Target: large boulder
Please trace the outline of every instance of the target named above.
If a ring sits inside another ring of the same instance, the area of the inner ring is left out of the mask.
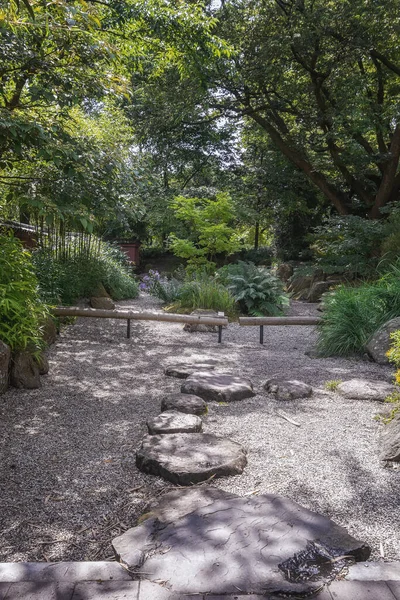
[[[194,394],[201,397],[206,401],[227,402],[237,401],[255,396],[252,382],[246,378],[224,373],[201,371],[194,373],[187,378],[181,387],[182,394]]]
[[[296,298],[305,290],[307,290],[307,295],[312,283],[312,276],[297,275],[292,278],[288,287],[288,292],[292,294],[294,298],[298,299]]]
[[[400,317],[397,317],[388,321],[379,328],[370,338],[366,345],[367,352],[372,359],[379,364],[388,364],[389,360],[386,354],[391,345],[391,340],[390,335],[394,332],[400,329]]]
[[[307,299],[310,303],[315,303],[320,301],[323,294],[327,292],[333,286],[332,282],[324,281],[320,281],[313,283],[309,291]]]
[[[381,458],[384,461],[389,461],[400,462],[400,413],[397,413],[393,419],[384,427],[380,438],[382,451]]]
[[[8,387],[9,379],[9,372],[11,355],[11,351],[8,345],[0,340],[0,394],[4,393]]]
[[[186,331],[191,333],[196,332],[206,333],[213,332],[217,332],[217,325],[210,325],[199,323],[186,323],[183,328],[185,332]],[[197,316],[214,317],[218,318],[218,313],[212,310],[206,309],[197,309],[193,311],[192,310],[191,315]]]
[[[174,377],[182,379],[185,379],[193,373],[197,371],[210,371],[215,369],[216,361],[210,362],[206,361],[202,362],[189,364],[185,363],[170,365],[165,368],[164,372],[166,376]]]
[[[294,400],[294,399],[310,397],[312,393],[312,387],[306,383],[296,380],[282,380],[275,378],[267,380],[264,386],[266,391],[272,394],[279,400]]]
[[[325,516],[311,511],[285,497],[271,494],[242,498],[220,491],[212,498],[208,485],[196,490],[175,490],[171,501],[177,509],[168,512],[168,498],[161,500],[161,508],[152,507],[153,514],[139,525],[127,531],[112,541],[116,557],[135,579],[139,577],[155,582],[161,582],[179,597],[190,594],[237,597],[246,598],[251,594],[278,597],[302,598],[314,596],[323,585],[330,582],[350,562],[367,560],[371,549],[364,543],[349,535],[346,530]],[[182,497],[181,503],[177,498],[179,491]]]
[[[395,391],[395,387],[392,385],[384,381],[371,381],[359,379],[352,379],[339,384],[336,391],[342,396],[349,399],[360,400],[371,400],[384,402],[388,395],[389,395]]]
[[[279,277],[282,281],[286,283],[293,275],[294,270],[292,265],[289,263],[281,263],[278,267],[276,273],[277,277]]]
[[[41,386],[40,377],[40,370],[37,362],[29,351],[25,350],[14,353],[12,359],[11,374],[10,381],[11,385],[17,388],[32,389],[36,389]]]
[[[202,415],[207,413],[207,405],[201,397],[191,394],[182,394],[176,393],[167,396],[162,399],[161,406],[161,411],[169,411],[173,410],[189,414]]]
[[[241,474],[247,462],[245,449],[239,444],[227,439],[210,434],[198,433],[184,433],[180,434],[160,435],[145,435],[141,446],[136,454],[136,465],[141,471],[161,477],[175,484],[186,486],[205,481],[213,477],[218,477]]]
[[[115,308],[115,304],[111,298],[109,297],[91,297],[90,300],[91,307],[97,309],[114,310]]]
[[[45,352],[41,352],[38,357],[37,359],[37,363],[39,368],[39,374],[42,375],[48,374],[49,370],[49,363],[48,358]]]

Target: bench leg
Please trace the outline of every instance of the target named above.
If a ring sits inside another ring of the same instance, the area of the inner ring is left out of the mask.
[[[260,325],[260,344],[263,344],[264,342],[264,326],[262,325]]]
[[[131,336],[131,320],[129,319],[127,319],[127,338],[129,339]]]
[[[220,324],[218,327],[218,343],[221,343],[222,341],[222,327]]]

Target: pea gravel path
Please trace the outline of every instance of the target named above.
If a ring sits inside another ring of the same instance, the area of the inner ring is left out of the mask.
[[[77,324],[66,328],[50,351],[50,374],[44,378],[41,390],[10,390],[0,398],[0,561],[99,560],[111,557],[111,539],[133,525],[150,500],[170,485],[157,478],[139,473],[135,466],[135,452],[145,431],[145,421],[159,413],[160,401],[165,393],[178,391],[183,381],[163,376],[163,368],[172,362],[217,358],[222,368],[252,378],[257,392],[257,397],[227,405],[210,404],[203,430],[227,436],[248,448],[248,465],[242,475],[214,481],[215,485],[240,495],[266,492],[286,495],[310,509],[324,513],[372,546],[374,558],[379,558],[382,549],[386,558],[400,560],[400,469],[382,467],[378,459],[377,433],[382,426],[373,419],[382,404],[347,400],[323,390],[326,380],[359,378],[392,380],[392,369],[359,360],[311,358],[304,353],[313,349],[316,335],[313,327],[276,327],[265,329],[265,346],[258,345],[258,328],[230,325],[223,335],[223,344],[217,345],[217,334],[191,334],[183,332],[182,325],[152,322],[132,322],[132,337],[127,341],[124,321],[80,319]],[[266,379],[276,375],[297,378],[319,388],[312,398],[283,404],[264,393],[262,386]],[[121,306],[146,310],[160,307],[154,299],[144,296],[137,300],[122,302]],[[315,306],[294,302],[290,314],[315,314]],[[297,428],[276,414],[278,406],[302,426]]]

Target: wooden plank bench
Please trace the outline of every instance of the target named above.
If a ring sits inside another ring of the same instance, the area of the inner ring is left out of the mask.
[[[289,317],[283,316],[285,317],[239,317],[239,324],[242,326],[260,326],[260,344],[264,344],[264,326],[282,326],[295,325],[306,326],[317,325],[323,320],[319,317],[315,317],[299,316]]]
[[[123,319],[127,321],[127,338],[130,338],[131,328],[131,320],[141,320],[165,322],[172,322],[196,324],[214,325],[218,327],[218,343],[222,343],[222,327],[228,325],[228,319],[225,317],[216,317],[200,315],[189,315],[162,313],[115,310],[98,309],[74,307],[57,307],[52,311],[55,316],[65,317],[69,316],[76,317],[108,318],[117,319]]]

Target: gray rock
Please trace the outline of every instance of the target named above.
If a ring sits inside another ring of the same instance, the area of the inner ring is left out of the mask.
[[[9,381],[9,372],[11,355],[11,351],[8,345],[0,340],[0,394],[4,393],[7,390]]]
[[[247,462],[245,450],[241,445],[233,441],[210,434],[196,433],[184,434],[158,435],[145,435],[140,448],[136,454],[136,465],[143,472],[159,476],[178,485],[190,485],[207,480],[212,476],[217,477],[241,474]]]
[[[293,275],[294,270],[292,265],[288,263],[281,263],[278,267],[276,273],[277,277],[279,277],[283,282],[287,282]]]
[[[312,387],[306,383],[296,380],[281,380],[274,378],[266,381],[264,385],[266,391],[275,395],[276,399],[281,400],[293,400],[299,398],[304,398],[312,396]]]
[[[161,434],[186,433],[194,433],[201,432],[202,428],[202,421],[198,416],[177,411],[165,411],[153,419],[148,421],[147,422],[148,432],[150,435]]]
[[[39,374],[42,375],[48,374],[49,370],[49,363],[47,355],[43,352],[39,355],[39,356],[37,360],[38,368],[39,366]]]
[[[163,581],[166,587],[179,594],[235,594],[239,589],[242,594],[263,593],[293,596],[309,594],[323,582],[329,580],[329,568],[319,575],[317,582],[310,577],[296,579],[302,583],[288,581],[287,575],[303,552],[312,548],[321,550],[334,558],[348,554],[358,561],[368,559],[370,552],[368,546],[352,537],[341,527],[322,515],[310,511],[284,497],[269,494],[251,498],[227,497],[201,505],[191,512],[168,522],[161,522],[156,518],[150,518],[113,540],[113,547],[119,561],[135,576],[135,572],[143,573],[145,578],[151,581]],[[322,554],[321,563],[327,564],[327,554]],[[332,560],[331,571],[335,570],[338,561]]]
[[[181,392],[184,394],[194,394],[202,398],[207,401],[226,402],[238,401],[247,398],[255,396],[253,389],[253,385],[249,379],[224,373],[212,372],[200,372],[192,373],[181,386]]]
[[[400,413],[399,413],[386,425],[385,425],[380,437],[382,451],[381,456],[381,460],[388,461],[400,462]]]
[[[181,394],[172,394],[163,398],[161,404],[161,411],[166,411],[175,410],[184,413],[198,415],[202,415],[207,413],[207,406],[203,399],[198,396],[190,394]]]
[[[386,352],[390,349],[391,343],[390,334],[400,329],[400,317],[395,318],[390,320],[380,327],[370,338],[366,345],[366,350],[373,360],[379,364],[388,364],[389,362]]]
[[[178,488],[168,492],[150,504],[149,511],[145,516],[148,518],[156,518],[163,523],[173,522],[190,513],[198,509],[213,503],[218,500],[226,500],[238,497],[234,494],[226,492],[218,488],[207,485],[208,486],[197,486],[186,489]],[[143,516],[140,521],[143,522]]]
[[[48,346],[56,342],[57,334],[57,328],[54,319],[51,317],[47,317],[43,324],[42,329],[42,335],[43,339]]]
[[[32,389],[36,389],[41,387],[39,366],[32,356],[30,352],[25,350],[26,351],[21,351],[14,354],[12,359],[11,374],[10,381],[11,385],[17,388]]]
[[[311,287],[307,298],[309,302],[313,303],[314,302],[319,302],[323,294],[329,290],[334,285],[330,282],[324,281],[318,281],[320,282],[313,283],[312,287]]]
[[[352,379],[339,384],[336,391],[341,395],[346,398],[358,400],[366,400],[385,401],[386,397],[391,394],[395,390],[394,386],[384,381],[370,381],[359,379]]]
[[[90,300],[91,307],[97,309],[114,310],[115,308],[115,304],[110,297],[91,297]]]
[[[312,276],[307,276],[299,275],[292,278],[288,287],[288,292],[292,294],[296,299],[299,294],[305,290],[307,290],[307,295],[312,283]]]
[[[164,371],[166,376],[174,377],[182,379],[186,378],[196,371],[209,371],[215,369],[215,364],[204,362],[205,363],[189,364],[179,364],[167,366]]]
[[[209,332],[217,332],[217,325],[195,324],[186,323],[183,328],[185,332],[186,331],[191,333],[194,332],[208,333]],[[191,315],[200,316],[214,317],[218,317],[218,313],[212,310],[206,309],[196,309],[190,313]]]

